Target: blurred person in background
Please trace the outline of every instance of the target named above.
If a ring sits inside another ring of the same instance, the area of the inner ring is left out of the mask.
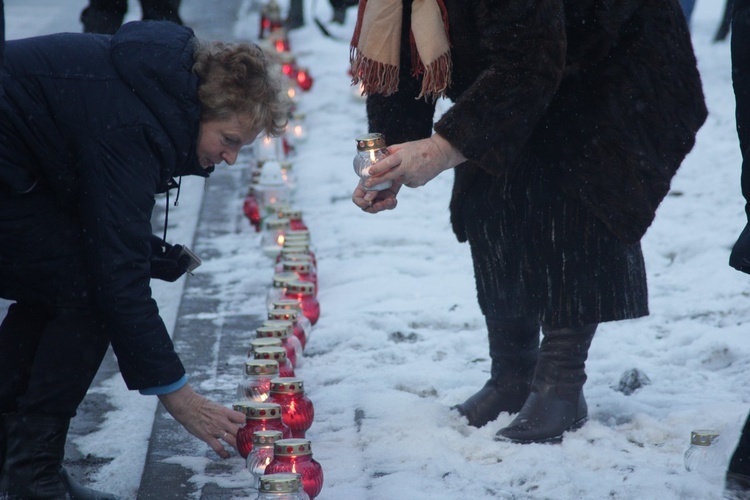
[[[208,177],[218,163],[234,164],[240,149],[262,132],[278,136],[284,129],[288,108],[277,77],[256,45],[198,41],[191,29],[167,22],[132,22],[112,36],[66,33],[5,42],[0,103],[0,297],[13,302],[0,326],[0,498],[112,498],[77,484],[62,467],[67,429],[111,344],[127,388],[158,397],[176,421],[226,459],[230,455],[221,442],[236,447],[235,434],[246,417],[194,392],[151,293],[150,279],[177,280],[191,262],[174,246],[152,234],[151,217],[156,195],[180,187],[175,178],[186,175]]]

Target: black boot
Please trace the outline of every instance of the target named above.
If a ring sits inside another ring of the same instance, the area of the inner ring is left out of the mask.
[[[553,329],[543,327],[543,338],[537,366],[529,396],[519,413],[510,425],[500,430],[495,437],[499,440],[508,440],[522,443],[559,441],[565,431],[576,429],[583,425],[587,419],[587,407],[582,390],[586,377],[584,369],[589,347],[595,333],[597,324],[580,327]]]
[[[487,318],[490,357],[492,361],[491,370],[491,377],[481,389],[463,403],[454,407],[461,415],[466,417],[471,426],[480,427],[496,419],[501,412],[515,413],[520,410],[528,396],[539,350],[539,322],[535,319],[519,318],[496,320]]]
[[[5,461],[0,478],[0,497],[12,499],[60,499],[83,500],[93,499],[116,500],[115,496],[99,492],[82,486],[74,481],[62,466],[66,438],[70,419],[50,415],[36,414],[28,415],[6,414],[3,420],[6,438],[6,452]]]

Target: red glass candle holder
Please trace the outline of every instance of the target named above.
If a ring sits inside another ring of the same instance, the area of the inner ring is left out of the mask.
[[[301,90],[305,91],[309,91],[313,84],[313,79],[306,68],[300,68],[296,74],[296,78],[297,84]]]
[[[236,436],[237,448],[242,458],[246,459],[248,455],[252,450],[253,444],[252,434],[257,431],[266,431],[273,430],[280,431],[285,439],[291,436],[291,429],[283,423],[280,405],[275,403],[257,402],[248,401],[235,403],[233,409],[245,414],[246,418],[246,424],[238,430]]]
[[[282,410],[282,420],[291,430],[292,438],[304,438],[306,432],[312,425],[314,417],[314,407],[312,401],[304,394],[304,384],[301,378],[283,378],[279,377],[271,380],[269,396],[268,402],[276,403],[280,405]]]
[[[248,218],[252,226],[255,228],[256,232],[260,231],[260,227],[261,217],[259,205],[257,199],[252,191],[248,193],[243,202],[243,211],[244,215]]]
[[[286,290],[284,298],[297,300],[301,306],[303,315],[308,318],[312,325],[316,324],[320,315],[320,305],[315,295],[316,286],[312,283],[303,281],[292,281],[287,283]]]
[[[255,349],[253,353],[255,359],[275,359],[279,364],[279,376],[284,377],[295,377],[294,369],[287,357],[287,350],[282,346],[270,346],[268,347],[263,347]]]
[[[272,338],[255,338],[250,341],[250,345],[247,356],[250,359],[255,359],[254,352],[256,349],[264,347],[281,347],[281,340]],[[277,366],[278,368],[278,361]]]
[[[282,299],[272,301],[272,309],[284,309],[293,310],[298,312],[298,321],[305,331],[306,337],[306,344],[310,341],[312,330],[312,325],[309,319],[303,314],[301,304],[295,299]]]
[[[293,368],[296,368],[298,363],[301,359],[302,353],[302,347],[300,342],[293,334],[293,322],[285,320],[267,320],[264,325],[256,329],[256,336],[259,338],[277,338],[281,340],[282,346],[287,352],[287,356]]]
[[[307,343],[307,333],[305,329],[298,319],[300,314],[297,310],[287,309],[273,309],[268,312],[268,320],[283,320],[290,321],[293,326],[293,334],[299,341],[303,351]]]
[[[304,281],[312,283],[316,286],[313,291],[317,290],[317,275],[313,274],[311,271],[311,262],[286,260],[282,262],[282,272],[290,272],[294,273],[299,281]]]
[[[282,439],[274,443],[274,460],[266,467],[265,474],[286,473],[296,472],[302,476],[303,490],[313,499],[318,496],[323,487],[323,474],[322,465],[313,459],[310,442],[306,439]]]

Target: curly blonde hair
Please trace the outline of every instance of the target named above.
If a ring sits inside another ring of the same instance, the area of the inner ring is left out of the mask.
[[[271,136],[278,136],[282,134],[287,122],[289,103],[281,88],[280,75],[270,70],[270,66],[262,51],[258,46],[248,43],[230,43],[196,40],[193,71],[199,77],[198,94],[202,106],[201,117],[202,121],[225,120],[236,114],[252,132],[258,133],[262,131]]]

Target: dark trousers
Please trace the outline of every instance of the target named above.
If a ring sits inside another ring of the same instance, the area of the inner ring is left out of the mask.
[[[72,418],[89,387],[107,350],[109,339],[96,316],[89,296],[80,243],[82,236],[75,217],[62,210],[52,193],[42,188],[37,188],[29,194],[18,196],[0,186],[0,297],[14,301],[0,327],[0,412],[41,413]]]
[[[746,420],[746,421],[739,440],[728,467],[728,471],[737,474],[741,474],[750,477],[750,414]]]
[[[111,34],[115,33],[122,23],[127,10],[128,0],[89,0],[89,4],[81,14],[81,20],[84,26],[84,32],[90,33]],[[178,12],[181,0],[140,0],[143,20],[159,20],[168,21],[183,24]]]
[[[5,318],[0,326],[0,413],[49,414],[66,418],[72,418],[91,384],[109,345],[109,339],[98,326],[98,322],[90,307],[60,307],[20,301],[11,305]]]

